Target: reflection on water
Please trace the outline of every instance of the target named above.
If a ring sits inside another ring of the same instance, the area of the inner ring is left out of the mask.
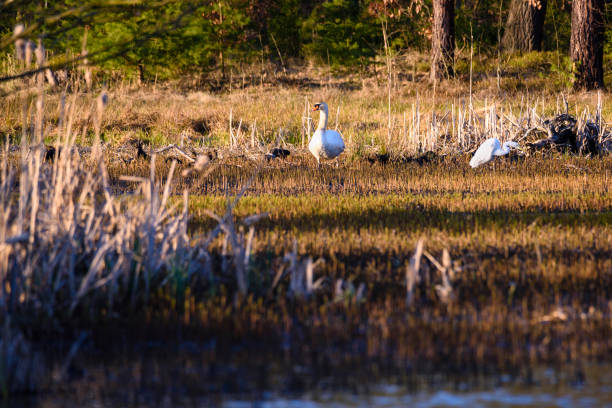
[[[455,392],[443,391],[408,394],[403,390],[395,390],[390,393],[383,392],[365,396],[354,396],[343,394],[332,395],[316,398],[305,397],[293,399],[277,398],[265,401],[254,402],[248,401],[227,401],[222,404],[223,407],[236,408],[259,407],[263,408],[290,407],[302,408],[317,407],[333,407],[337,408],[352,407],[397,407],[402,406],[422,408],[437,407],[499,407],[503,406],[524,407],[577,407],[612,406],[612,398],[604,391],[595,396],[591,395],[586,391],[565,390],[561,392],[542,392],[536,389],[528,390],[496,389],[489,391],[467,392]]]
[[[153,345],[97,354],[91,350],[83,351],[69,368],[69,381],[56,383],[37,395],[12,399],[6,406],[55,408],[98,407],[129,407],[133,408],[166,407],[388,407],[402,406],[421,407],[499,407],[503,406],[544,407],[612,406],[612,364],[585,363],[553,368],[547,367],[516,368],[511,373],[479,368],[450,374],[443,368],[417,368],[394,361],[371,361],[353,353],[339,354],[337,359],[320,358],[314,353],[306,356],[286,354],[281,350],[262,350],[247,348],[230,348],[222,350],[213,343],[201,345],[182,343],[178,348]]]

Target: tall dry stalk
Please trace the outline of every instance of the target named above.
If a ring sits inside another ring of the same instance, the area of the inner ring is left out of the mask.
[[[389,46],[388,42],[387,25],[386,19],[382,19],[381,22],[382,31],[383,35],[383,39],[385,54],[385,58],[387,70],[387,101],[388,105],[387,142],[387,147],[391,141],[391,127],[392,123],[391,114],[391,97],[392,77],[391,58]]]
[[[88,56],[87,43],[88,31],[88,27],[85,27],[82,41],[81,54],[83,58],[82,67],[83,74],[87,89],[91,89],[93,84],[92,81],[92,70],[87,57]]]

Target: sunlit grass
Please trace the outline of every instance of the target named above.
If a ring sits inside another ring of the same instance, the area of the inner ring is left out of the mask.
[[[485,137],[494,136],[503,139],[520,139],[526,128],[538,120],[565,111],[566,100],[569,113],[578,116],[587,113],[592,116],[597,110],[598,93],[568,93],[567,89],[550,86],[556,73],[547,71],[545,76],[534,75],[542,65],[548,67],[556,64],[556,56],[550,53],[533,53],[522,56],[504,56],[504,74],[498,87],[493,67],[497,64],[496,59],[486,59],[487,70],[476,72],[472,94],[464,76],[434,85],[425,80],[424,72],[417,79],[409,75],[394,75],[389,106],[386,78],[380,73],[363,76],[347,73],[335,76],[322,69],[307,68],[284,76],[280,74],[271,75],[269,81],[257,86],[251,83],[243,84],[238,80],[224,91],[215,93],[171,83],[153,84],[143,87],[117,86],[109,89],[109,104],[102,122],[102,140],[116,147],[136,138],[151,142],[154,147],[183,141],[196,146],[226,147],[229,143],[230,121],[239,146],[264,149],[279,143],[302,147],[302,142],[307,143],[309,122],[311,132],[317,118],[309,111],[313,103],[323,100],[330,106],[330,128],[338,128],[346,139],[349,156],[373,150],[402,154],[412,154],[428,150],[451,152],[470,150]],[[29,119],[35,109],[35,92],[31,90],[5,96],[0,103],[4,115],[0,119],[0,134],[17,142],[21,136],[24,111]],[[93,138],[86,131],[92,127],[90,95],[80,93],[67,99],[66,111],[71,111],[78,144],[90,144]],[[59,122],[61,93],[52,89],[46,97],[47,142],[51,142],[61,132],[56,128]],[[601,108],[604,119],[612,116],[612,105],[604,103]],[[397,69],[410,69],[400,58]],[[525,77],[517,78],[515,71],[526,71]],[[603,91],[602,95],[604,102],[608,94]]]

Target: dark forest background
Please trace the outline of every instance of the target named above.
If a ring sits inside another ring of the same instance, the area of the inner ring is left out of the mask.
[[[87,47],[89,61],[111,72],[118,72],[169,79],[186,74],[205,74],[218,69],[223,73],[246,64],[272,62],[283,67],[309,62],[328,65],[335,69],[367,70],[378,56],[384,55],[384,30],[388,37],[389,52],[396,54],[410,50],[429,53],[431,48],[432,0],[333,0],[329,1],[279,0],[229,0],[207,1],[177,0],[117,0],[99,1],[85,0],[37,1],[16,0],[3,3],[0,26],[4,47],[2,59],[13,53],[10,40],[15,24],[24,23],[30,38],[41,38],[51,55],[69,60]],[[495,55],[499,53],[512,0],[455,0],[455,43],[457,49],[474,47],[475,53]],[[550,0],[544,3],[545,11],[541,51],[559,51],[563,56],[569,53],[571,29],[571,0]],[[605,54],[611,53],[612,40],[606,29]],[[606,25],[609,20],[606,8]]]

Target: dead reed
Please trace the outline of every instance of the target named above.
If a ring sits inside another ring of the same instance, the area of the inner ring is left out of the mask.
[[[165,287],[176,289],[177,281],[192,282],[227,275],[234,277],[240,293],[246,294],[248,287],[246,276],[257,217],[248,217],[240,223],[250,228],[246,235],[236,225],[232,211],[237,202],[229,203],[222,219],[209,212],[219,223],[208,233],[195,236],[188,235],[189,218],[187,190],[182,193],[182,201],[171,205],[169,201],[176,163],[171,163],[164,181],[156,177],[156,156],[152,155],[148,177],[124,176],[120,180],[133,186],[129,194],[115,194],[109,180],[107,169],[102,158],[103,151],[98,137],[88,155],[81,155],[74,144],[75,134],[70,131],[73,117],[69,116],[61,121],[65,129],[58,137],[52,155],[45,155],[41,134],[43,127],[37,124],[35,133],[22,138],[17,160],[13,160],[8,142],[4,145],[0,173],[0,277],[0,319],[7,327],[0,336],[1,346],[2,384],[9,392],[35,390],[43,369],[15,350],[31,350],[30,344],[21,331],[30,325],[35,325],[34,331],[42,331],[64,325],[90,324],[123,315],[132,315],[150,303],[151,298]],[[212,269],[210,245],[218,239],[223,239],[223,256],[231,250],[232,256],[222,269]],[[106,96],[102,94],[98,99],[94,128],[100,122]],[[43,121],[44,97],[37,105],[38,124]],[[33,364],[33,378],[21,375]]]

